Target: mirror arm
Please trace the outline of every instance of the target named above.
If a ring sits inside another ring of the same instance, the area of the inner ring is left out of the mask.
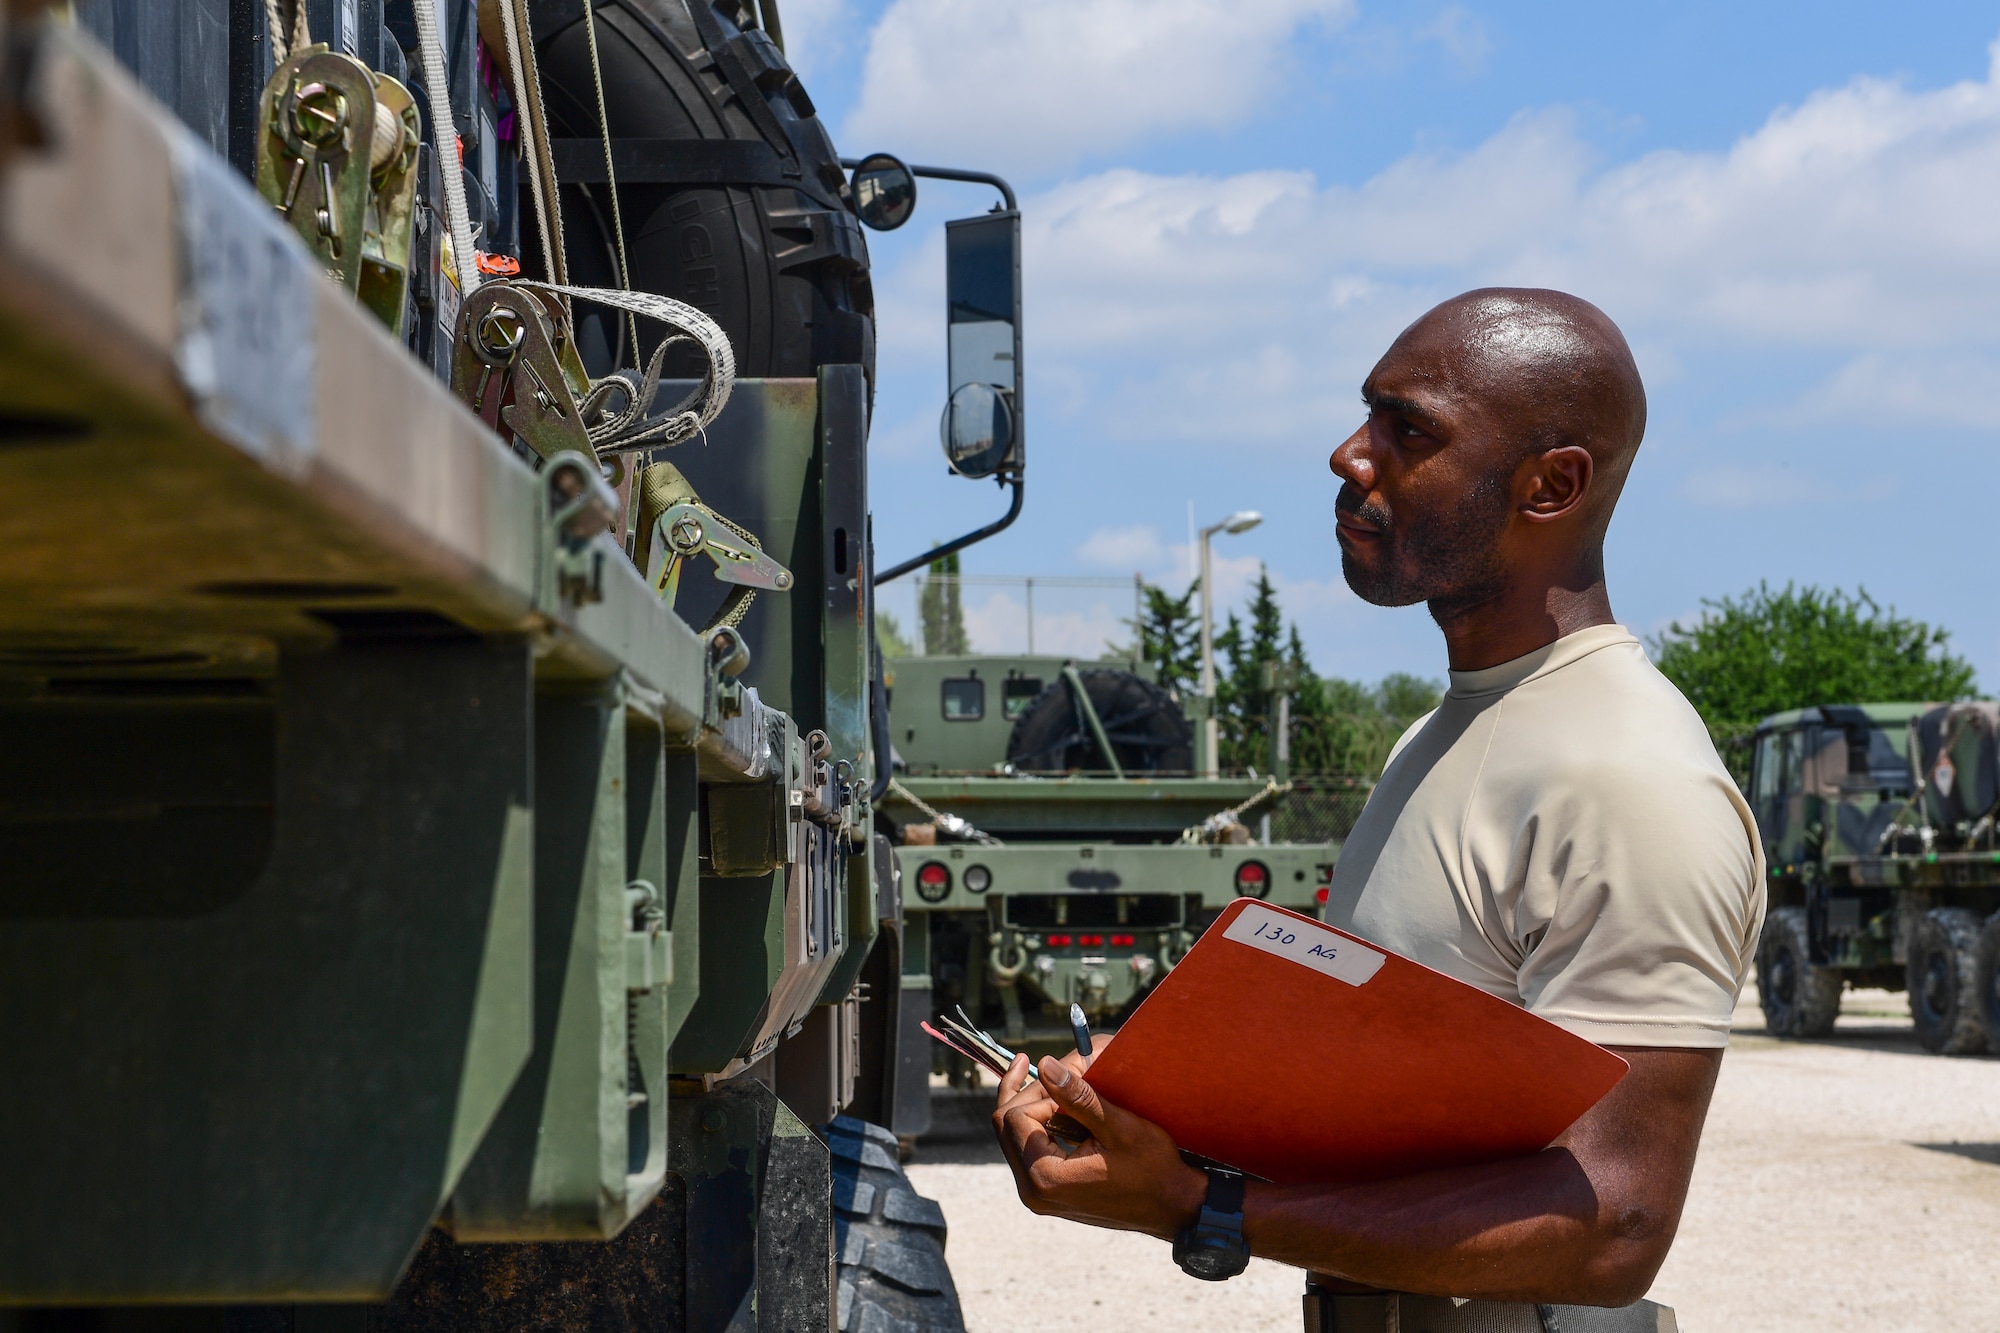
[[[1010,507],[1004,516],[994,523],[966,534],[919,556],[876,574],[873,579],[873,586],[879,586],[970,546],[1002,531],[1013,523],[1022,510],[1024,495],[1024,478],[1018,474],[1008,479],[1014,489]]]
[[[1005,209],[1017,212],[1018,206],[1014,190],[1003,178],[991,173],[940,167],[909,165],[909,170],[914,176],[962,182],[987,184],[996,188],[1002,196]],[[860,165],[860,159],[840,158],[840,165],[851,172]]]

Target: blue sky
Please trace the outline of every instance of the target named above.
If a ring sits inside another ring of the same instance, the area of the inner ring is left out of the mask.
[[[967,553],[971,572],[1186,579],[1188,502],[1204,524],[1244,506],[1265,512],[1265,526],[1219,545],[1218,591],[1234,604],[1263,561],[1321,672],[1370,679],[1396,669],[1441,674],[1442,644],[1423,610],[1368,608],[1340,582],[1325,455],[1359,420],[1357,385],[1394,333],[1442,297],[1490,282],[1559,286],[1599,303],[1627,332],[1648,381],[1652,423],[1607,550],[1614,608],[1642,634],[1765,579],[1856,588],[1948,628],[1989,689],[2000,682],[2000,628],[1986,546],[2000,487],[2000,94],[1991,71],[2000,12],[1969,4],[1444,4],[1324,0],[785,0],[788,45],[842,150],[1002,171],[1020,191],[1025,220],[1028,507],[1014,530]],[[998,513],[996,489],[945,476],[935,443],[944,382],[941,222],[987,207],[990,191],[925,182],[912,224],[871,238],[880,313],[880,394],[871,450],[878,556],[895,560]],[[1091,651],[1130,605],[1117,593],[1038,594],[1038,648]],[[1021,645],[1019,594],[982,587],[967,593],[975,641],[997,650]]]

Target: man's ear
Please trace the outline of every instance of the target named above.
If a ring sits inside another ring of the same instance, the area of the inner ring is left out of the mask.
[[[1551,448],[1529,459],[1524,465],[1521,512],[1529,521],[1544,522],[1559,520],[1577,512],[1589,490],[1594,471],[1594,460],[1587,449],[1574,445]]]

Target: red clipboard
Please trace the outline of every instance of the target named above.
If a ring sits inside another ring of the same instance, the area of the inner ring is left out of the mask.
[[[1505,1000],[1302,915],[1247,898],[1232,903],[1126,1021],[1086,1077],[1105,1099],[1163,1126],[1179,1147],[1280,1183],[1377,1179],[1534,1153],[1548,1145],[1616,1084],[1629,1067],[1622,1058]]]

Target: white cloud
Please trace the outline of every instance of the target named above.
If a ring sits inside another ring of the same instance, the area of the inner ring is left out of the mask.
[[[1563,286],[1600,304],[1629,331],[1655,384],[1726,348],[1794,348],[1845,366],[1792,409],[1796,420],[1906,417],[1986,427],[2000,424],[2000,346],[1990,313],[2000,301],[2000,253],[1990,222],[2000,210],[2000,86],[1992,76],[1929,92],[1866,77],[1782,111],[1723,153],[1660,152],[1606,169],[1562,109],[1523,114],[1470,152],[1411,155],[1358,187],[1320,185],[1305,171],[1259,171],[1224,177],[1111,170],[1064,183],[1025,203],[1027,365],[1037,411],[1082,416],[1110,438],[1334,443],[1352,421],[1357,382],[1397,330],[1437,299],[1472,286],[1497,283]],[[933,343],[942,265],[929,252],[883,280],[885,342]],[[1796,394],[1795,385],[1766,395],[1773,406]]]
[[[847,0],[784,0],[781,13],[787,60],[803,77],[836,63],[847,56],[847,37],[850,27]]]
[[[1862,423],[1889,426],[1914,421],[1988,431],[2000,428],[2000,348],[1979,352],[1908,354],[1865,353],[1849,361],[1793,403],[1764,415],[1764,419],[1779,424]]]
[[[1415,35],[1418,39],[1435,42],[1451,59],[1467,70],[1477,70],[1483,66],[1491,49],[1491,40],[1483,22],[1462,5],[1451,5],[1442,11],[1429,23],[1418,29]]]
[[[1090,534],[1078,548],[1078,557],[1087,563],[1101,567],[1128,570],[1143,570],[1157,567],[1165,557],[1165,550],[1155,529],[1149,525],[1101,528]]]
[[[1703,507],[1732,510],[1780,508],[1805,504],[1887,500],[1901,489],[1895,476],[1876,473],[1858,476],[1848,472],[1804,471],[1781,464],[1729,464],[1698,469],[1690,473],[1679,490],[1684,497]]]
[[[1051,607],[1048,603],[1052,590],[1037,584],[1032,649],[1036,654],[1058,654],[1090,659],[1102,657],[1111,643],[1129,641],[1132,633],[1126,622],[1133,613],[1130,601],[1115,602],[1098,593]],[[1019,653],[1029,651],[1027,607],[1024,598],[1005,592],[995,592],[981,598],[968,588],[963,612],[969,644],[975,653]]]
[[[865,151],[890,150],[912,159],[936,157],[991,163],[1001,172],[1060,169],[1093,152],[1125,146],[1165,132],[1234,125],[1284,80],[1287,43],[1305,23],[1341,23],[1354,12],[1351,0],[915,0],[895,0],[872,32],[859,103],[844,126],[841,141]]]
[[[1841,490],[1821,477],[1780,464],[1726,465],[1699,469],[1690,474],[1680,490],[1687,499],[1705,507],[1725,509],[1760,509],[1824,501],[1838,497]]]

